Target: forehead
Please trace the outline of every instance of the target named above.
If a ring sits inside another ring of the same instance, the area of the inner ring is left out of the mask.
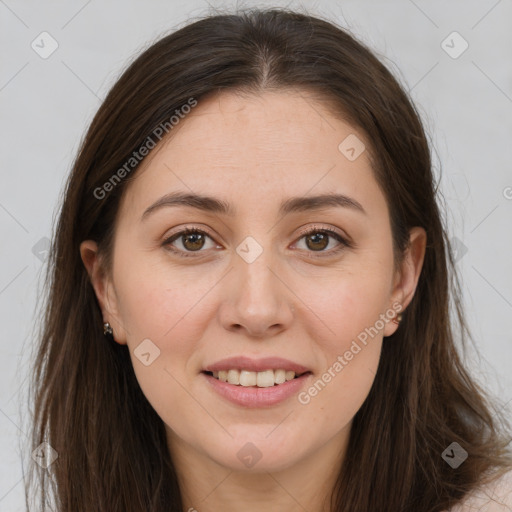
[[[258,94],[242,94],[235,92],[224,92],[203,100],[173,128],[171,132],[141,164],[132,183],[125,194],[125,204],[132,204],[141,208],[149,199],[176,189],[220,196],[227,191],[236,198],[249,193],[260,194],[259,203],[286,196],[331,192],[341,187],[356,193],[358,189],[377,188],[368,154],[369,143],[359,129],[333,115],[324,104],[320,103],[305,91],[285,90]],[[356,149],[356,159],[353,153],[346,153],[347,147]]]
[[[338,146],[341,141],[340,136],[354,134],[363,142],[365,135],[347,122],[335,117],[330,111],[307,93],[289,89],[255,94],[236,92],[224,92],[200,101],[193,111],[185,117],[170,136],[168,142],[174,148],[188,147],[199,150],[198,155],[207,151],[222,159],[231,160],[248,158],[242,150],[247,149],[265,159],[280,156],[286,161],[317,158],[318,152],[330,147],[329,153],[336,157],[340,156]]]

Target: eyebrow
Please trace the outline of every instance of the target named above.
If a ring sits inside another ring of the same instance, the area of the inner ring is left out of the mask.
[[[160,198],[146,209],[142,215],[141,221],[145,220],[150,214],[165,207],[192,207],[207,212],[226,215],[232,217],[236,215],[236,211],[229,203],[214,197],[192,193],[176,192],[172,192]],[[288,198],[281,203],[279,210],[279,215],[285,215],[294,212],[317,211],[335,207],[345,207],[366,214],[366,212],[361,204],[351,197],[341,194],[323,194],[315,196],[305,196]]]

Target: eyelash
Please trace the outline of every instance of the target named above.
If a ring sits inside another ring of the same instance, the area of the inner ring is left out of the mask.
[[[354,246],[337,232],[328,228],[321,228],[314,226],[300,234],[299,240],[313,233],[319,233],[326,234],[340,242],[340,245],[336,248],[329,251],[308,251],[312,253],[311,258],[319,258],[331,256],[339,253],[342,249],[354,247]],[[202,250],[194,251],[184,251],[172,247],[171,243],[180,238],[189,234],[202,234],[207,236],[213,240],[213,238],[206,232],[197,228],[186,227],[185,229],[174,234],[163,242],[162,246],[168,246],[171,251],[180,257],[198,257],[192,253],[206,252]],[[319,252],[321,254],[314,254],[315,252]]]

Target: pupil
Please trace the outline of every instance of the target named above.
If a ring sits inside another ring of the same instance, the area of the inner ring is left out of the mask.
[[[318,243],[318,240],[314,240],[319,238],[320,239],[321,247],[317,247],[315,248],[325,249],[326,245],[327,237],[325,234],[321,233],[317,233],[312,235],[311,234],[308,238],[309,240],[313,240],[313,244]],[[315,247],[311,247],[309,247],[314,249]]]
[[[201,240],[202,234],[198,233],[190,233],[186,235],[185,236],[185,241],[184,246],[192,250],[196,250],[201,248],[204,241],[202,238]],[[199,246],[195,245],[191,247],[187,246],[187,244],[190,240],[191,236],[192,238],[192,244],[197,243],[197,242],[199,238]],[[195,238],[196,236],[195,241],[194,240],[194,236]]]

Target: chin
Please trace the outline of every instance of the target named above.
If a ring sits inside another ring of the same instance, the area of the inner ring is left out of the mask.
[[[219,464],[233,471],[242,471],[255,473],[264,472],[276,472],[284,470],[288,468],[299,461],[300,456],[296,448],[297,444],[290,439],[286,440],[291,444],[285,447],[284,440],[280,436],[270,439],[274,434],[269,434],[275,426],[270,429],[266,424],[265,432],[258,435],[238,435],[236,439],[226,444],[222,445],[217,444],[214,450],[210,451],[210,457]],[[283,430],[283,434],[287,433]]]

